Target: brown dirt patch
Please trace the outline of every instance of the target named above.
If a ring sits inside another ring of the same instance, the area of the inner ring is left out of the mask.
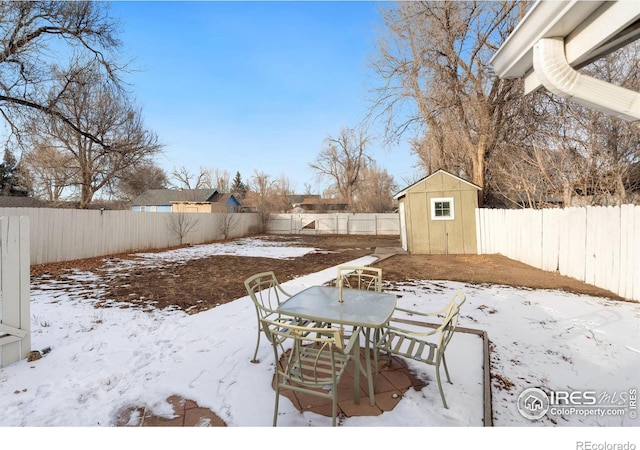
[[[395,255],[374,265],[383,269],[384,281],[435,280],[445,280],[483,284],[505,285],[535,289],[551,289],[623,300],[622,298],[611,292],[556,273],[540,270],[498,254],[491,255]]]
[[[177,262],[165,262],[153,268],[138,267],[117,271],[109,270],[114,259],[136,259],[134,254],[120,255],[35,266],[31,268],[32,279],[36,284],[42,275],[63,280],[72,270],[91,271],[102,277],[101,288],[105,290],[103,301],[164,308],[172,305],[192,313],[205,310],[247,295],[243,283],[246,278],[255,273],[272,270],[281,282],[341,264],[373,253],[377,247],[401,247],[397,236],[366,236],[304,235],[300,236],[266,236],[262,238],[291,245],[317,248],[316,252],[288,260],[221,255],[192,260],[187,263]],[[560,289],[577,293],[617,298],[614,294],[567,277],[539,270],[499,255],[394,255],[373,265],[382,268],[385,281],[446,280],[476,283],[500,284],[541,289]]]
[[[106,292],[101,297],[103,302],[113,302],[161,308],[172,306],[194,313],[208,309],[246,295],[244,280],[255,273],[272,270],[281,282],[312,273],[371,254],[380,246],[399,246],[399,238],[392,236],[262,236],[262,238],[291,245],[317,248],[316,252],[288,260],[257,257],[245,257],[225,255],[207,257],[187,262],[162,262],[152,268],[134,267],[127,270],[115,271],[110,269],[114,260],[122,259],[135,260],[135,254],[127,254],[57,263],[32,266],[31,270],[32,282],[37,283],[40,277],[63,279],[75,271],[90,271],[102,277],[101,288]]]

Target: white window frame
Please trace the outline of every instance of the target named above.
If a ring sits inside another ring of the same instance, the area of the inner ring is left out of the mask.
[[[431,198],[431,220],[455,220],[454,209],[454,197],[440,197],[438,198]],[[450,215],[446,216],[436,216],[436,202],[449,202],[450,206]]]

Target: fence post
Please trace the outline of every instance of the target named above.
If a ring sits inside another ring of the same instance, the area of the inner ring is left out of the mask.
[[[30,273],[29,230],[29,217],[0,217],[0,368],[27,357],[31,350],[30,333],[29,277]]]

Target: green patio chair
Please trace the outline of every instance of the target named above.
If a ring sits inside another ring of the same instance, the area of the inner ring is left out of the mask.
[[[261,319],[268,319],[272,321],[286,324],[292,322],[301,325],[305,325],[306,321],[288,316],[284,316],[276,311],[277,307],[291,296],[280,285],[273,271],[268,271],[253,275],[245,280],[244,284],[254,304],[256,310],[258,322],[258,332],[256,348],[251,362],[257,362],[257,353],[259,348],[261,335],[264,331]]]
[[[463,293],[457,292],[448,304],[439,311],[428,313],[397,307],[389,323],[383,330],[382,335],[376,345],[376,349],[388,355],[390,364],[392,355],[397,355],[435,366],[436,378],[444,408],[448,408],[441,382],[440,371],[440,365],[444,367],[448,383],[452,384],[445,359],[445,350],[452,337],[457,325],[460,307],[467,300]],[[413,316],[443,318],[439,324],[430,324],[397,318],[396,312],[403,312]],[[412,328],[394,325],[400,323],[411,325]],[[426,340],[431,336],[435,336],[434,340]]]
[[[336,426],[338,385],[347,368],[347,364],[353,357],[353,347],[358,339],[352,339],[345,344],[338,329],[330,328],[297,326],[261,318],[262,327],[273,346],[275,367],[275,403],[273,421],[273,426],[277,426],[280,393],[285,390],[289,390],[330,399],[332,403],[332,426]],[[358,386],[354,378],[354,389]]]

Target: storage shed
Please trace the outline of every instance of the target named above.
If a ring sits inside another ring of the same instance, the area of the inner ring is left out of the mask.
[[[475,211],[478,206],[478,194],[481,188],[476,185],[443,170],[438,170],[401,191],[393,197],[398,200],[402,243],[403,249],[413,254],[477,254],[476,218]]]

